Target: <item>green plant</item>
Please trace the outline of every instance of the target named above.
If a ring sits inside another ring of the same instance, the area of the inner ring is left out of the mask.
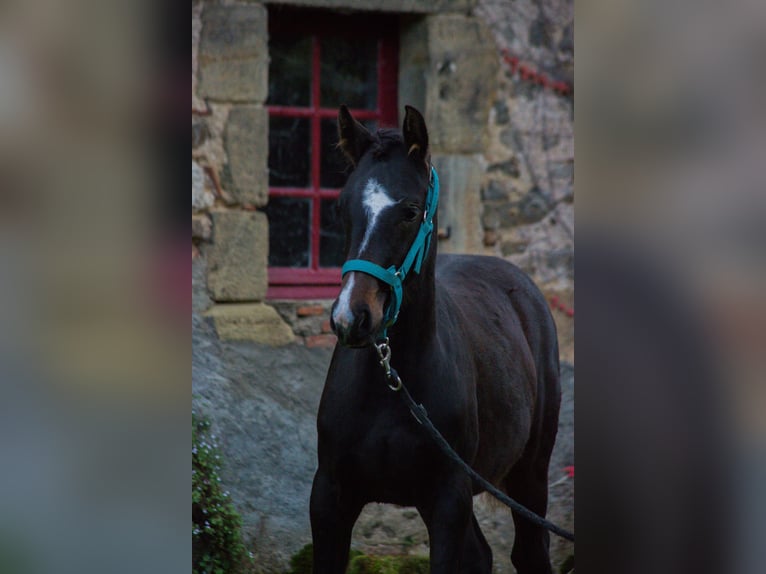
[[[429,562],[427,557],[419,556],[373,556],[365,555],[359,551],[352,549],[350,553],[350,559],[346,574],[429,574]],[[312,566],[313,548],[311,544],[307,544],[291,558],[290,563],[291,569],[285,574],[311,574]]]
[[[403,559],[399,569],[398,574],[429,574],[430,570],[428,557],[422,556],[408,556]]]
[[[193,574],[236,574],[244,571],[251,563],[252,558],[244,546],[241,531],[241,518],[232,504],[228,493],[221,486],[219,474],[221,466],[221,459],[214,435],[210,434],[210,422],[192,412],[192,560]]]
[[[313,544],[307,544],[294,555],[290,558],[290,564],[291,568],[287,574],[312,574],[313,550]]]
[[[429,562],[427,557],[411,556],[370,556],[362,555],[351,560],[346,574],[429,574]]]

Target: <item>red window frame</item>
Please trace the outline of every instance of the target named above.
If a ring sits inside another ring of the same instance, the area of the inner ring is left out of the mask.
[[[356,119],[377,121],[379,127],[394,127],[398,122],[397,98],[398,58],[398,20],[390,15],[370,14],[355,16],[341,15],[325,12],[281,10],[269,14],[269,34],[274,35],[284,29],[294,36],[297,32],[311,37],[312,52],[311,65],[311,90],[310,105],[306,107],[266,105],[269,116],[309,118],[311,134],[310,187],[303,188],[283,187],[269,187],[269,197],[311,198],[310,266],[306,268],[280,267],[268,267],[269,284],[266,298],[331,298],[337,295],[341,280],[340,268],[319,267],[320,227],[320,200],[335,199],[341,189],[320,187],[320,154],[332,151],[321,149],[321,119],[337,117],[337,108],[322,107],[320,99],[321,41],[322,36],[339,36],[350,37],[374,34],[378,39],[377,68],[377,109],[351,109]]]

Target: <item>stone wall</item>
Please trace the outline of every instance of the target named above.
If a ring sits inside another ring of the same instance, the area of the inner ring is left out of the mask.
[[[524,74],[505,59],[498,74],[498,92],[490,115],[488,141],[484,156],[487,167],[482,179],[482,220],[484,252],[504,257],[519,265],[544,287],[568,293],[573,287],[574,164],[573,101],[571,95],[563,95]],[[489,23],[501,54],[504,50],[533,73],[571,86],[573,80],[573,3],[565,0],[517,1],[480,0],[476,12]]]
[[[500,64],[497,74],[497,90],[488,121],[487,145],[482,155],[481,196],[481,252],[502,257],[518,265],[530,275],[548,297],[558,326],[560,347],[562,359],[574,361],[574,127],[573,123],[574,39],[574,8],[572,0],[479,0],[474,11],[489,27],[494,38]],[[555,84],[563,84],[568,90],[555,90]]]
[[[222,337],[245,337],[278,345],[297,340],[310,345],[334,345],[334,338],[320,320],[313,323],[317,330],[309,332],[304,319],[297,330],[292,328],[303,302],[265,301],[268,222],[260,212],[268,200],[267,181],[268,120],[265,106],[268,68],[267,39],[267,10],[261,3],[197,2],[193,4],[192,19],[192,242],[192,256],[205,259],[204,277],[209,295],[210,310]],[[412,103],[423,111],[429,126],[434,163],[442,175],[441,250],[456,252],[475,252],[482,249],[481,200],[479,193],[486,162],[483,156],[489,141],[488,123],[497,90],[499,63],[493,35],[482,19],[470,13],[476,0],[396,0],[380,5],[376,2],[302,1],[284,3],[326,8],[382,9],[401,14],[399,104]],[[278,314],[267,312],[264,306],[278,308]]]
[[[267,288],[268,224],[265,214],[257,210],[268,203],[267,171],[268,133],[267,113],[265,107],[268,83],[267,10],[260,3],[226,4],[195,2],[192,8],[192,258],[205,258],[204,279],[209,296],[207,312],[212,319],[221,338],[250,340],[279,346],[294,340],[293,332],[272,307],[264,303]]]

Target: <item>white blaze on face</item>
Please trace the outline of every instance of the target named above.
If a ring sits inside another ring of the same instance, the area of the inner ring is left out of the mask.
[[[368,219],[365,233],[358,252],[360,259],[373,233],[378,219],[384,210],[396,203],[389,195],[386,189],[374,179],[372,178],[368,180],[363,193],[363,203]]]
[[[362,199],[367,218],[367,224],[364,236],[359,248],[357,258],[363,258],[363,254],[373,234],[378,219],[383,211],[396,203],[390,196],[385,188],[375,178],[370,178],[363,191]],[[354,272],[351,272],[338,298],[333,315],[333,321],[338,325],[350,325],[353,321],[353,314],[351,310],[351,296],[354,286]]]
[[[337,302],[333,311],[333,320],[336,325],[347,327],[353,323],[353,314],[350,307],[350,296],[354,286],[354,272],[351,272],[345,285],[338,297]]]

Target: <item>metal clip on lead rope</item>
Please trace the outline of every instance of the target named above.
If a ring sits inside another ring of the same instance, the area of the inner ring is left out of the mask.
[[[378,355],[380,365],[383,367],[388,383],[389,388],[394,391],[399,391],[402,387],[402,381],[396,372],[393,373],[390,365],[391,353],[388,336],[382,341],[374,345]]]

